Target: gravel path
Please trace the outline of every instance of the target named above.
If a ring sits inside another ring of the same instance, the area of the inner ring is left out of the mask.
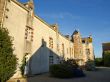
[[[27,82],[110,82],[110,68],[101,67],[97,69],[100,69],[96,71],[90,71],[92,72],[88,71],[84,72],[86,73],[86,77],[78,78],[65,79],[61,79],[50,77],[49,74],[45,74],[34,76],[36,77],[31,77],[27,79]]]

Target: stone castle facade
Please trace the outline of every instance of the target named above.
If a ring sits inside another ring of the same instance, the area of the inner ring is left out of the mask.
[[[20,70],[19,68],[22,63],[22,60],[24,56],[26,59],[27,64],[26,65],[28,69],[28,74],[32,75],[50,71],[49,70],[49,65],[59,63],[61,60],[66,59],[74,59],[80,64],[78,65],[83,65],[89,60],[94,60],[94,52],[92,42],[92,37],[90,36],[86,38],[82,38],[79,31],[75,30],[71,36],[71,37],[67,35],[65,36],[60,33],[59,32],[57,23],[52,25],[48,24],[34,13],[34,4],[33,0],[29,0],[27,3],[23,4],[19,2],[16,0],[0,0],[0,25],[8,29],[10,34],[13,38],[14,39],[13,42],[14,54],[17,56],[18,60],[18,64],[16,72],[16,74],[12,77],[17,78],[15,77],[20,77]]]

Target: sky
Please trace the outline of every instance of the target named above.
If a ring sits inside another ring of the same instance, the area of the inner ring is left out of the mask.
[[[59,27],[60,32],[65,35],[69,34],[70,35],[75,31],[73,30],[78,29],[80,32],[82,37],[89,37],[87,36],[92,35],[93,39],[93,43],[94,49],[95,57],[101,57],[102,55],[102,43],[106,42],[110,42],[110,0],[34,0],[35,10],[35,14],[37,15],[44,20],[49,24],[53,24],[57,23]],[[19,1],[24,3],[28,1],[29,0],[19,0]]]

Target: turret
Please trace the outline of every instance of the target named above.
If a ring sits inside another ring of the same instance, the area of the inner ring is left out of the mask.
[[[80,37],[80,32],[77,30],[75,30],[72,35],[73,36],[71,36],[73,43],[75,39],[79,37]]]
[[[82,65],[83,54],[82,45],[82,39],[79,31],[77,30],[75,30],[72,35],[72,40],[74,43],[74,54],[75,60],[76,58],[80,66],[81,65]]]

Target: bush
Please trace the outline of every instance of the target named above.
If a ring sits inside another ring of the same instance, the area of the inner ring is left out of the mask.
[[[22,76],[24,76],[24,72],[26,64],[26,59],[24,55],[22,62],[22,64],[20,68]]]
[[[110,51],[105,51],[104,54],[104,66],[110,67]]]
[[[86,63],[85,68],[87,71],[94,71],[95,69],[95,65],[94,61],[90,60],[89,59]]]
[[[110,51],[105,51],[104,54],[104,66],[110,67]]]
[[[50,72],[52,76],[62,78],[67,78],[72,77],[72,73],[71,70],[70,72],[68,68],[63,65],[65,64],[58,64],[54,65],[51,65],[50,68]]]
[[[16,68],[17,61],[16,57],[13,53],[13,50],[12,45],[13,47],[11,36],[10,38],[9,33],[7,29],[0,27],[0,82],[5,82],[11,77],[12,77],[15,72]]]
[[[103,66],[103,63],[102,58],[95,58],[95,65],[98,66]]]
[[[61,62],[66,65],[68,65],[75,69],[76,67],[76,69],[80,67],[79,66],[76,62],[76,61],[72,59],[69,59],[66,61]]]
[[[85,76],[85,75],[81,69],[79,69],[77,63],[73,60],[66,60],[68,61],[63,61],[63,63],[59,64],[51,65],[50,68],[50,74],[55,77],[61,78],[65,78],[78,77]]]

